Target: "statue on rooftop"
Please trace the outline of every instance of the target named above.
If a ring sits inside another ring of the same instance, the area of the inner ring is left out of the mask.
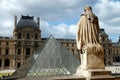
[[[102,46],[99,43],[99,29],[100,31],[99,25],[98,18],[92,11],[92,7],[88,6],[87,5],[84,9],[84,13],[82,14],[80,19],[77,25],[77,31],[76,38],[77,48],[79,51],[80,56],[81,60],[81,65],[78,67],[81,69],[103,69],[104,67],[104,54]]]

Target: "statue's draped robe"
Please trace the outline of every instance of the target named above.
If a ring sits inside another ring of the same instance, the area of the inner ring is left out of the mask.
[[[78,29],[77,27],[77,37],[76,38],[77,42],[77,46],[78,50],[82,50],[82,47],[85,45],[90,44],[94,44],[98,43],[99,35],[99,29],[98,18],[95,16],[93,21],[92,22],[90,21],[91,19],[85,15],[83,14],[82,14],[80,19],[77,25]]]
[[[90,18],[90,17],[83,14],[83,16],[82,14],[79,23],[78,21],[77,28],[78,26],[77,31],[76,39],[77,41],[77,46],[78,50],[80,50],[81,65],[80,68],[83,69],[98,69],[96,68],[103,69],[104,67],[104,52],[102,47],[99,43],[99,29],[100,31],[99,26],[98,19],[94,14],[93,17]]]

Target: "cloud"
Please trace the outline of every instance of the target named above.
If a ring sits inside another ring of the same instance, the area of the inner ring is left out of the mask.
[[[10,16],[10,15],[14,16],[12,15],[17,15],[19,16],[23,14],[24,15],[28,14],[29,15],[40,16],[43,20],[50,21],[50,22],[53,21],[62,21],[60,22],[64,21],[64,19],[72,20],[75,17],[79,16],[81,14],[79,14],[81,10],[84,6],[84,5],[88,4],[92,5],[94,1],[94,3],[97,2],[93,0],[87,1],[89,0],[82,1],[84,0],[50,0],[52,1],[46,0],[20,0],[21,1],[15,0],[2,0],[0,3],[2,12],[4,13],[1,13],[2,16],[5,12],[5,14]]]
[[[1,5],[0,12],[1,10],[0,17],[4,18],[9,17],[10,17],[16,14],[20,14],[21,11],[24,11],[24,8],[20,5],[19,4],[16,0],[1,0],[0,5]]]
[[[6,21],[1,21],[0,24],[1,25],[0,30],[0,36],[4,36],[9,37],[7,36],[12,37],[13,29],[14,26],[13,25],[11,21],[12,20],[4,20]]]
[[[100,0],[95,6],[95,10],[96,14],[98,14],[99,19],[100,17],[100,21],[105,22],[103,23],[115,26],[119,26],[120,24],[119,25],[120,17],[120,13],[119,15],[120,9],[120,2],[116,1],[108,0]]]
[[[74,39],[75,37],[75,35],[76,31],[75,33],[76,29],[76,25],[67,25],[63,23],[55,26],[56,25],[52,25],[45,21],[42,21],[41,24],[41,30],[43,35],[41,36],[44,37],[50,37],[48,36],[52,35],[56,38],[69,38]]]
[[[11,31],[13,30],[14,18],[13,20],[14,15],[17,15],[19,20],[21,15],[28,15],[38,17],[38,16],[40,17],[42,22],[41,21],[42,36],[44,37],[48,35],[48,34],[52,34],[58,37],[63,38],[61,37],[72,38],[74,35],[75,37],[75,29],[74,29],[76,24],[79,19],[81,14],[82,14],[84,6],[87,5],[91,5],[93,8],[93,12],[99,17],[101,29],[103,27],[108,34],[109,35],[113,34],[118,35],[120,23],[119,24],[120,18],[120,13],[119,15],[120,9],[120,1],[115,0],[49,0],[51,1],[47,0],[18,0],[1,0],[0,3],[1,6],[0,11],[0,30],[1,30],[0,34],[1,35],[5,32]],[[7,34],[6,35],[10,36],[13,34]],[[1,29],[5,29],[3,30],[2,31]],[[113,28],[114,30],[114,31],[112,30]],[[7,23],[10,22],[12,23]]]
[[[100,23],[100,27],[105,29],[107,33],[107,34],[111,36],[111,35],[114,36],[115,34],[115,37],[111,37],[111,38],[115,38],[114,41],[116,38],[116,42],[117,40],[119,35],[120,27],[120,13],[119,15],[120,9],[120,1],[114,0],[116,1],[112,0],[98,0],[100,1],[96,3],[94,7],[95,15],[96,13],[99,18]],[[116,36],[117,34],[117,38]]]
[[[29,15],[37,17],[39,16],[40,17],[42,21],[44,21],[48,22],[49,25],[53,27],[51,28],[53,29],[49,29],[50,28],[46,26],[47,27],[50,33],[50,30],[51,30],[51,33],[55,34],[53,33],[54,31],[52,30],[58,30],[63,31],[61,30],[65,31],[64,28],[66,29],[70,27],[68,26],[75,25],[71,23],[77,23],[73,21],[77,21],[79,19],[79,15],[81,15],[78,13],[82,12],[81,10],[84,5],[88,4],[88,3],[92,5],[94,1],[95,4],[95,1],[93,0],[88,1],[88,0],[85,1],[81,0],[49,0],[51,1],[47,0],[19,0],[21,1],[15,0],[1,0],[0,3],[1,6],[0,11],[1,11],[0,15],[1,19],[0,17],[0,23],[1,29],[3,29],[5,30],[1,30],[6,32],[10,28],[10,32],[13,28],[13,25],[10,25],[15,23],[14,22],[13,18],[15,14],[16,15],[17,15],[19,20],[19,17],[22,15]],[[65,33],[60,36],[66,35],[64,36],[66,36],[69,34],[67,33],[62,32]],[[45,34],[43,34],[43,35],[48,33],[44,33],[46,31],[41,31]],[[52,23],[59,23],[55,25],[54,24],[50,24]],[[8,26],[8,21],[9,22],[12,22],[10,23],[9,24]],[[68,32],[71,34],[72,32],[73,31]],[[4,28],[7,26],[9,28]],[[60,27],[61,25],[61,29],[59,29]],[[8,34],[8,36],[12,36],[10,35]],[[9,21],[8,19],[9,17]],[[45,25],[43,26],[45,27]],[[9,27],[11,26],[11,28]]]

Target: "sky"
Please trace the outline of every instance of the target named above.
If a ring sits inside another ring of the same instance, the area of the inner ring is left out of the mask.
[[[67,38],[74,39],[75,39],[76,35],[76,25],[80,18],[80,16],[83,12],[83,8],[87,5],[91,6],[93,10],[93,13],[98,16],[100,28],[104,28],[106,33],[108,34],[109,38],[110,39],[114,42],[117,42],[119,38],[120,34],[120,0],[0,0],[0,36],[6,36],[11,37],[13,36],[14,22],[14,15],[16,15],[18,19],[19,22],[21,15],[25,15],[34,16],[34,20],[36,21],[37,17],[40,17],[40,26],[42,38],[48,37],[51,35],[52,35],[56,38],[64,38],[69,39]]]

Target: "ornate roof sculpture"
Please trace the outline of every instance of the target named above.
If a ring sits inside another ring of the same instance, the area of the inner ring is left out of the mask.
[[[36,77],[34,76],[38,77],[36,76],[50,75],[48,76],[53,75],[51,76],[55,75],[53,76],[62,75],[69,75],[74,73],[76,69],[80,64],[79,58],[78,60],[70,51],[69,51],[64,47],[60,44],[62,43],[60,43],[51,36],[47,42],[44,47],[40,52],[39,48],[34,55],[34,57],[30,59],[34,59],[32,60],[29,59],[29,61],[31,61],[31,62],[25,64],[25,65],[29,64],[27,65],[31,66],[30,68],[28,67],[29,68],[29,72],[28,69],[24,69],[28,66],[26,66],[25,67],[21,69],[21,73],[23,73],[24,72],[25,74],[20,77],[22,77],[27,76],[25,77],[31,76]],[[22,75],[20,73],[19,74],[15,74],[12,76],[16,75],[20,75],[18,76]],[[28,72],[26,73],[25,72],[26,70]],[[33,65],[29,65],[30,63]],[[35,62],[31,63],[33,61]],[[23,69],[23,72],[22,71]]]

